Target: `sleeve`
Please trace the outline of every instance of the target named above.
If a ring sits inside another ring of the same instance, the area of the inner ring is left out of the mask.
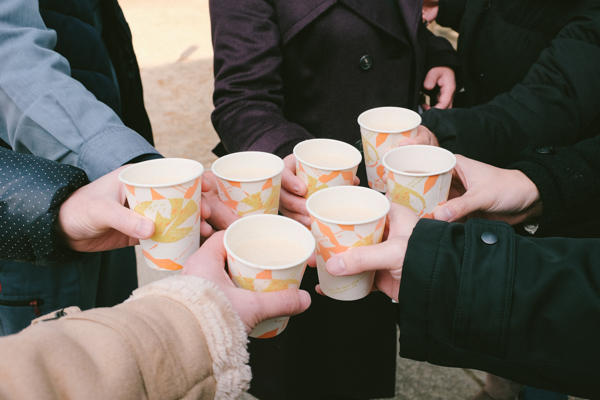
[[[72,314],[55,321],[39,322],[17,334],[0,339],[0,350],[4,356],[0,362],[0,371],[5,378],[0,385],[0,397],[4,399],[35,400],[54,399],[57,393],[66,398],[109,399],[119,400],[192,398],[211,399],[234,399],[249,387],[250,371],[246,347],[247,337],[242,323],[224,294],[210,282],[197,277],[185,276],[173,276],[138,289],[127,302],[112,308],[100,308]]]
[[[570,145],[577,141],[579,134],[597,118],[600,112],[600,76],[597,72],[597,67],[600,63],[600,9],[588,9],[584,15],[572,19],[541,54],[524,79],[509,92],[501,94],[488,103],[468,109],[430,110],[423,114],[423,122],[437,137],[441,146],[459,154],[498,166],[506,166],[506,160],[513,157],[525,148],[541,145]]]
[[[460,26],[462,22],[463,15],[465,11],[466,1],[468,0],[439,0],[439,5],[438,14],[436,20],[439,25],[450,28],[458,32],[460,30]]]
[[[107,106],[99,101],[77,81],[71,78],[68,61],[53,50],[56,44],[56,33],[46,28],[40,15],[38,3],[19,0],[0,1],[0,59],[4,60],[0,64],[0,138],[10,145],[15,151],[32,154],[82,168],[93,181],[136,157],[145,154],[158,154],[156,150],[136,132],[126,127],[115,113]]]
[[[600,210],[596,203],[600,196],[600,161],[597,156],[600,152],[600,136],[577,143],[571,147],[544,147],[532,149],[528,149],[522,153],[521,161],[511,165],[510,169],[517,169],[524,173],[538,188],[543,205],[543,213],[539,220],[540,228],[544,230],[562,227],[569,225],[600,221]]]
[[[2,175],[0,194],[0,259],[28,261],[38,264],[54,264],[80,259],[81,254],[59,245],[54,227],[61,205],[74,191],[89,182],[83,170],[67,165],[61,164],[27,154],[16,153],[0,147],[0,171]]]
[[[448,40],[442,37],[438,37],[425,27],[425,24],[419,24],[419,29],[422,30],[425,37],[425,49],[426,53],[425,62],[425,71],[428,71],[433,68],[442,66],[451,68],[456,71],[457,71],[460,65],[457,53],[456,52]]]
[[[212,115],[212,122],[227,151],[234,152],[250,150],[270,152],[283,157],[289,154],[294,145],[313,136],[303,128],[286,120],[283,115],[284,104],[281,71],[282,61],[281,39],[275,10],[269,1],[261,0],[248,0],[241,2],[234,0],[211,0],[209,4],[214,52],[215,89],[213,97],[215,109]]]
[[[534,239],[517,236],[508,224],[493,221],[471,220],[464,225],[422,219],[417,225],[408,243],[399,294],[400,312],[400,356],[444,366],[479,369],[527,385],[586,398],[594,397],[600,390],[600,368],[597,361],[600,356],[597,340],[600,334],[600,325],[589,323],[600,319],[600,295],[597,288],[600,283],[600,272],[596,261],[600,256],[599,239],[572,239],[558,238]]]

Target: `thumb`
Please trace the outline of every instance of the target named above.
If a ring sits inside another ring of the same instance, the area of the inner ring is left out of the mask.
[[[399,267],[398,259],[403,260],[403,255],[398,254],[397,244],[387,241],[374,245],[351,248],[340,254],[333,256],[327,261],[326,266],[327,271],[332,275],[337,276],[345,276],[358,274],[365,271],[386,270],[391,270]]]
[[[430,90],[434,89],[438,81],[439,77],[439,73],[438,73],[433,69],[432,68],[427,74],[424,81],[423,86],[426,90]]]
[[[104,212],[100,213],[100,224],[101,224],[119,231],[128,236],[139,239],[145,239],[149,238],[154,234],[155,226],[153,222],[149,219],[132,210],[129,209],[117,203],[113,204]]]
[[[484,203],[482,196],[467,192],[460,197],[455,198],[448,201],[443,205],[437,208],[434,212],[434,219],[449,222],[455,221],[460,219],[479,209],[483,209]]]
[[[269,292],[254,293],[257,300],[255,310],[255,316],[258,323],[271,318],[296,315],[306,310],[311,305],[311,297],[307,291],[295,289],[284,290]]]

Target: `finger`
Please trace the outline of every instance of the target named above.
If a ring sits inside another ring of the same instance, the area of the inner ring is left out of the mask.
[[[437,84],[438,81],[441,74],[439,70],[435,68],[434,68],[430,70],[429,71],[426,76],[424,81],[423,86],[426,90],[430,90],[434,89]]]
[[[282,175],[282,188],[290,192],[299,196],[303,196],[307,193],[307,188],[303,181],[295,175],[296,167],[296,162],[293,154],[285,157],[284,162],[285,166]]]
[[[286,217],[294,220],[308,227],[311,225],[310,218],[309,216],[291,211],[285,208],[280,206],[280,207],[279,211]]]
[[[204,220],[210,218],[211,214],[211,209],[207,198],[203,193],[201,196],[200,206],[200,210],[201,218]]]
[[[193,275],[205,277],[215,271],[209,271],[212,269],[224,268],[227,253],[223,243],[224,231],[220,231],[215,233],[203,243],[199,250],[195,251],[186,261],[182,273],[184,275]]]
[[[96,213],[99,219],[97,226],[100,227],[112,228],[130,237],[138,239],[148,239],[154,234],[155,226],[151,220],[134,211],[127,208],[116,202],[104,207],[105,211]]]
[[[214,178],[214,174],[211,173],[213,172],[207,171],[202,176],[202,182],[201,191],[203,192],[207,192],[211,190],[212,186],[211,182]]]
[[[281,190],[280,195],[280,206],[290,211],[308,216],[309,215],[306,206],[306,199],[303,197],[297,195],[286,190]]]
[[[440,86],[440,92],[438,98],[438,102],[435,106],[435,108],[443,109],[450,108],[452,104],[452,102],[454,91],[454,87],[448,83]]]
[[[319,294],[323,296],[327,296],[326,295],[322,290],[321,291],[320,284],[317,284],[315,287],[315,291]]]
[[[467,191],[463,196],[457,197],[448,201],[443,205],[437,208],[434,212],[434,219],[443,221],[452,222],[464,217],[476,211],[484,208],[488,201],[484,195],[474,193]]]
[[[334,256],[329,259],[326,264],[326,269],[331,275],[338,276],[343,276],[354,275],[365,271],[386,270],[393,270],[401,268],[404,256],[403,252],[395,241],[388,241],[375,245],[351,248],[344,252]]]
[[[219,200],[217,196],[208,196],[207,198],[211,211],[211,216],[206,220],[214,229],[219,230],[224,230],[235,221],[240,218],[231,208]]]
[[[271,318],[296,315],[306,310],[311,305],[311,298],[307,291],[295,289],[287,289],[285,290],[269,292],[253,293],[255,300],[254,311],[258,320],[263,321]]]
[[[356,176],[355,175],[353,185],[356,186],[360,185],[360,178]]]
[[[200,229],[200,233],[201,237],[206,238],[210,237],[214,232],[216,232],[217,231],[213,230],[212,226],[205,221],[203,220],[202,219]]]

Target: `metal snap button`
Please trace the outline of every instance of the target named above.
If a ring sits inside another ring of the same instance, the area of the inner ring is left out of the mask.
[[[495,244],[498,240],[497,235],[494,234],[494,233],[487,231],[483,233],[482,232],[481,238],[483,242],[489,245]]]

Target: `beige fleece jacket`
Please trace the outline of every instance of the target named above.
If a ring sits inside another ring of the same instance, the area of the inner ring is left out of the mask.
[[[152,399],[234,399],[244,390],[248,388],[251,375],[248,364],[247,337],[243,325],[225,295],[210,282],[200,278],[187,276],[172,276],[136,290],[128,301],[112,308],[95,309],[66,316],[58,320],[37,323],[15,335],[0,338],[0,399],[36,400],[53,399],[117,400]]]

